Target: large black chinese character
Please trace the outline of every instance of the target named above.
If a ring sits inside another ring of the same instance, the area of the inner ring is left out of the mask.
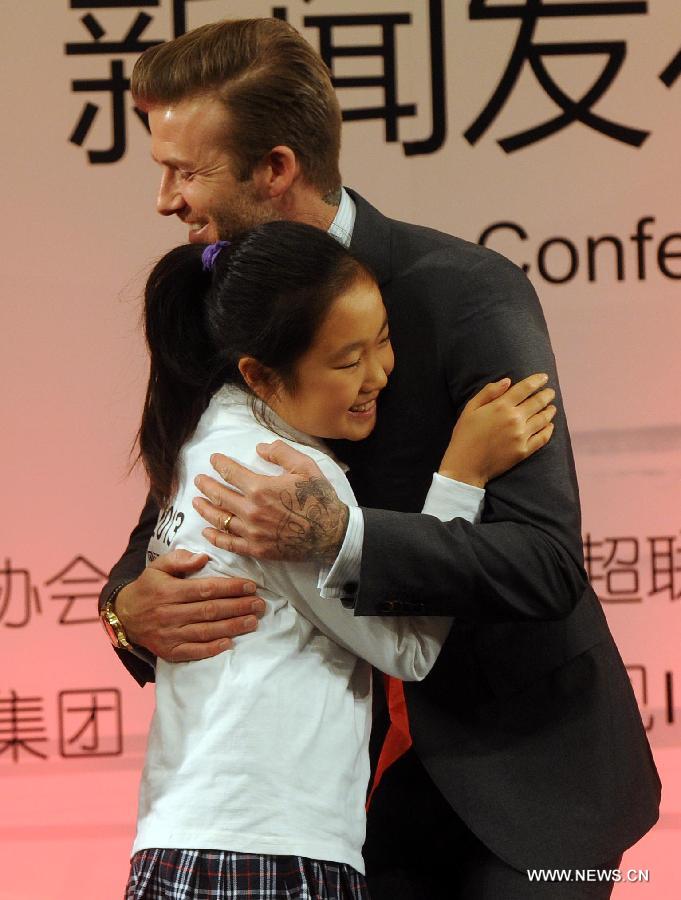
[[[148,15],[143,13],[138,16],[121,43],[117,44],[113,43],[109,44],[110,50],[67,50],[67,53],[108,52],[140,52],[148,46],[154,46],[159,41],[143,42],[137,45],[138,49],[128,46],[129,43],[133,44],[152,20]],[[70,9],[157,8],[160,4],[160,0],[115,0],[70,0]],[[186,32],[186,0],[172,0],[171,12],[172,20],[172,32],[174,37],[180,36]],[[94,39],[98,41],[107,33],[94,16],[88,13],[80,19]],[[76,44],[66,44],[67,48],[80,46]],[[91,47],[89,43],[81,46]]]
[[[608,137],[639,148],[650,133],[603,118],[592,110],[611,86],[625,59],[627,46],[624,41],[533,43],[533,36],[539,19],[551,17],[611,16],[647,14],[647,3],[642,0],[601,0],[597,2],[570,2],[548,3],[543,0],[527,0],[523,3],[487,6],[486,0],[470,0],[469,15],[470,20],[499,19],[519,19],[521,23],[517,40],[504,73],[487,105],[464,134],[469,143],[476,144],[498,115],[512,92],[525,62],[529,64],[539,84],[562,111],[559,115],[537,126],[502,139],[498,142],[507,154],[551,136],[574,122],[580,122]],[[567,95],[556,83],[544,65],[544,57],[605,55],[607,60],[602,72],[587,91],[576,100]]]
[[[25,627],[30,621],[33,611],[39,615],[42,611],[38,588],[32,585],[30,573],[25,569],[12,567],[10,559],[6,559],[4,569],[0,570],[0,620],[6,627],[17,628]],[[13,609],[18,617],[18,620],[10,621]]]
[[[599,541],[593,540],[591,534],[586,534],[584,542],[585,565],[590,582],[598,594],[601,602],[640,602],[638,565],[639,559],[639,543],[636,537],[612,537]],[[607,550],[603,554],[596,553],[596,549],[606,546]],[[602,588],[597,582],[603,582]]]
[[[72,88],[74,92],[110,93],[111,111],[111,127],[112,141],[109,149],[87,150],[89,161],[94,164],[112,163],[121,159],[127,146],[125,107],[125,95],[130,86],[130,80],[124,76],[123,61],[113,60],[111,64],[111,76],[105,79],[77,79],[72,82]],[[84,106],[79,119],[69,138],[70,141],[78,146],[82,146],[93,124],[100,107],[88,101]],[[144,118],[135,110],[145,125]]]
[[[50,599],[64,602],[64,607],[59,618],[59,624],[69,625],[98,622],[97,599],[106,579],[106,574],[79,554],[68,565],[45,583],[46,587],[55,585]],[[87,613],[83,615],[77,615],[72,611],[77,600],[84,600],[88,602]],[[59,592],[54,591],[59,588]]]
[[[383,120],[385,124],[385,141],[398,142],[398,122],[400,118],[417,116],[417,105],[412,103],[406,104],[398,102],[396,35],[397,26],[411,24],[411,15],[407,13],[366,14],[308,16],[304,17],[304,26],[319,29],[319,53],[330,71],[334,88],[379,88],[383,93],[383,104],[379,106],[355,107],[342,110],[343,121]],[[406,156],[433,153],[441,147],[446,135],[446,110],[442,0],[428,0],[429,26],[431,109],[431,133],[424,139],[402,142],[403,149]],[[335,73],[335,61],[340,58],[379,58],[383,74],[342,76]],[[335,29],[355,26],[380,28],[381,38],[378,44],[335,44]],[[273,8],[273,14],[279,18],[286,18],[285,8]]]
[[[676,81],[681,73],[681,49],[672,60],[665,68],[660,75],[660,79],[667,87],[671,87]]]
[[[72,82],[73,93],[108,94],[110,99],[111,143],[106,149],[87,150],[89,161],[94,164],[115,163],[123,157],[127,144],[125,97],[131,85],[125,74],[123,59],[110,59],[109,77],[77,79]],[[65,45],[65,55],[97,55],[138,54],[163,42],[162,40],[141,40],[142,36],[154,18],[143,11],[138,14],[121,40],[102,40],[107,31],[92,13],[88,12],[79,19],[90,35],[91,40],[80,42],[70,42]],[[82,146],[89,134],[101,107],[95,103],[86,102],[68,140],[75,145]],[[91,2],[84,0],[71,0],[70,9],[87,9],[140,8],[158,7],[161,0],[147,0],[141,3],[130,0],[98,0]],[[186,0],[172,0],[172,36],[176,37],[186,32]],[[135,113],[144,126],[148,128],[146,116],[134,108]]]
[[[95,16],[89,13],[81,17],[80,21],[89,33],[93,40],[82,42],[70,42],[65,45],[65,55],[83,55],[140,53],[153,46],[157,45],[161,41],[146,41],[140,40],[142,34],[154,19],[146,13],[140,12],[121,41],[101,41],[102,37],[106,36],[106,31]],[[146,6],[158,6],[158,0],[154,3],[135,3],[135,7]],[[107,3],[107,6],[120,5]],[[94,5],[88,2],[88,6]]]
[[[120,690],[115,689],[102,689],[61,691],[59,695],[59,708],[60,754],[65,757],[119,756],[122,752],[122,719]]]
[[[9,750],[14,762],[19,762],[19,754],[22,750],[44,760],[47,756],[31,745],[46,742],[45,729],[43,722],[42,698],[36,697],[20,698],[13,689],[9,694],[9,698],[0,697],[0,756]]]
[[[667,593],[671,601],[681,598],[681,583],[677,593],[677,585],[681,580],[677,576],[681,575],[681,566],[675,562],[675,556],[681,556],[681,547],[676,547],[676,537],[672,536],[648,537],[650,548],[652,588],[649,594]]]

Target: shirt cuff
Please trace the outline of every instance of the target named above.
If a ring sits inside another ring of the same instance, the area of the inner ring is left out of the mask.
[[[427,495],[423,509],[423,513],[435,516],[442,521],[449,521],[457,516],[473,523],[479,522],[486,493],[484,489],[443,476],[436,472],[433,476],[432,484]]]
[[[320,569],[318,585],[322,598],[338,600],[348,595],[354,595],[358,587],[361,567],[362,549],[364,534],[364,520],[360,507],[349,507],[349,514],[347,527],[343,543],[336,559],[332,566],[324,566]]]
[[[347,528],[342,546],[332,566],[321,566],[317,585],[322,598],[332,600],[348,600],[347,605],[352,605],[358,591],[360,574],[364,533],[364,519],[359,507],[350,507]],[[473,523],[479,521],[485,497],[485,490],[435,473],[424,505],[423,513],[435,516],[442,521],[447,521],[459,516]]]

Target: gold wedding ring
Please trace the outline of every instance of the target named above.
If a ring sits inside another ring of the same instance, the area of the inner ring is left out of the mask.
[[[225,517],[222,527],[222,530],[227,533],[229,533],[229,528],[231,521],[233,518],[233,514],[230,514]]]

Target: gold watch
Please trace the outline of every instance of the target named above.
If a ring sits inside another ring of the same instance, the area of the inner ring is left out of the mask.
[[[114,605],[116,596],[125,585],[122,585],[113,592],[100,611],[100,617],[104,628],[113,646],[120,649],[132,650],[132,646],[127,637],[124,628],[115,611]]]

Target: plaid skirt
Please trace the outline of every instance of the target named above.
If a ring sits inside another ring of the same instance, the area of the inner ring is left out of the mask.
[[[365,878],[349,865],[294,856],[262,855],[212,850],[147,849],[137,853],[132,859],[125,900],[370,900]]]

